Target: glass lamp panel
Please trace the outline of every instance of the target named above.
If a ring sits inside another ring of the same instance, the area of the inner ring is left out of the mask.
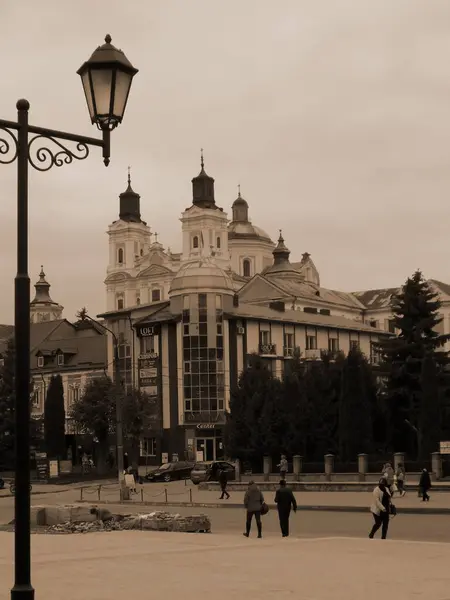
[[[107,117],[110,113],[111,90],[112,84],[112,71],[109,69],[92,69],[91,74],[92,78],[93,94],[95,99],[96,111],[96,118]]]
[[[129,74],[119,70],[117,70],[116,75],[116,80],[114,94],[114,99],[113,112],[114,116],[121,120],[124,114],[126,106],[128,96],[131,85],[132,80],[132,76]]]
[[[94,106],[91,87],[90,85],[89,72],[90,71],[86,70],[81,77],[89,113],[92,121],[94,121],[95,117],[94,110]]]

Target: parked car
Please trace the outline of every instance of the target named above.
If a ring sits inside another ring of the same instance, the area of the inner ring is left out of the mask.
[[[183,461],[178,461],[176,462],[166,463],[146,475],[146,479],[151,482],[156,482],[160,481],[169,482],[175,480],[188,479],[195,463]]]
[[[219,472],[225,470],[227,474],[227,480],[230,481],[235,480],[236,476],[235,466],[229,462],[223,461],[213,461],[211,462],[200,462],[195,464],[190,474],[192,482],[197,486],[200,482],[211,481],[217,481]]]

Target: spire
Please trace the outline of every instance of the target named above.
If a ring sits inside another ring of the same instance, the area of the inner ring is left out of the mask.
[[[131,168],[129,165],[128,170],[128,175],[127,180],[128,186],[125,192],[121,193],[119,197],[120,201],[120,207],[119,218],[124,221],[129,222],[141,222],[140,205],[140,195],[135,192],[134,191],[131,186]]]
[[[289,264],[290,250],[285,246],[284,239],[282,235],[282,231],[280,228],[279,232],[279,236],[278,243],[276,247],[273,251],[274,261],[273,265]]]
[[[237,199],[233,203],[232,208],[233,222],[241,222],[245,223],[249,222],[248,213],[248,204],[245,199],[241,195],[241,186],[242,185],[238,184],[238,195]]]
[[[201,170],[198,176],[192,179],[193,197],[193,204],[201,208],[216,208],[214,194],[214,179],[206,174],[204,167],[204,162],[203,147],[201,150]]]
[[[39,279],[34,286],[36,291],[35,296],[31,304],[42,303],[51,304],[55,304],[51,298],[49,293],[50,285],[47,281],[42,265],[41,266],[41,270],[39,275]]]

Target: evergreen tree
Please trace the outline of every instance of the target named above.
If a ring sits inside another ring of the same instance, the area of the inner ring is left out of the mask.
[[[418,443],[423,458],[429,457],[431,453],[439,451],[439,443],[442,439],[441,434],[441,407],[442,391],[439,384],[439,377],[436,362],[432,354],[427,354],[422,362],[421,381],[421,411],[419,416]]]
[[[80,399],[72,405],[71,417],[83,431],[89,433],[98,440],[98,446],[99,454],[97,464],[100,473],[106,472],[106,459],[108,454],[109,444],[109,434],[115,431],[116,417],[116,402],[117,388],[109,377],[103,377],[90,380],[87,385]]]
[[[434,362],[439,391],[438,397],[442,398],[442,389],[445,385],[445,368],[448,363],[448,353],[441,348],[450,337],[437,331],[442,320],[439,315],[440,302],[437,295],[423,277],[421,271],[416,271],[405,283],[400,294],[393,299],[392,308],[394,325],[399,332],[399,336],[384,341],[377,345],[383,356],[382,370],[387,379],[386,388],[386,397],[389,413],[389,438],[391,450],[400,449],[424,457],[421,441],[421,423],[427,410],[426,403],[430,401],[429,394],[423,392],[427,384],[422,381],[425,356]],[[431,373],[429,364],[425,373]]]
[[[370,453],[372,449],[372,419],[373,407],[376,402],[376,385],[370,367],[366,359],[359,349],[351,349],[349,353],[343,362],[339,409],[339,453],[342,461],[354,461],[359,453]]]
[[[46,396],[44,410],[44,427],[45,445],[48,457],[52,459],[65,459],[66,451],[65,427],[66,419],[64,401],[64,390],[61,376],[57,375],[51,377]]]
[[[301,360],[300,352],[296,352],[292,360],[285,362],[285,374],[284,372],[282,395],[283,397],[282,406],[285,413],[287,422],[284,433],[284,438],[283,447],[287,455],[292,456],[298,454],[305,457],[307,453],[307,440],[309,432],[308,411],[308,404],[306,392],[305,371],[305,365]]]
[[[271,373],[258,355],[254,354],[248,357],[248,366],[242,371],[237,387],[231,392],[230,406],[225,431],[225,440],[227,453],[233,458],[238,458],[244,461],[260,461],[269,448],[273,447],[274,443],[272,433],[269,440],[265,439],[269,433],[269,425],[272,414],[270,405],[273,401],[273,394],[279,392],[279,382],[275,382]]]
[[[9,338],[4,356],[4,364],[0,371],[0,465],[4,467],[12,468],[14,464],[15,436],[15,352],[14,338]],[[30,446],[35,447],[39,446],[41,435],[39,421],[30,418]],[[31,405],[31,399],[32,383],[30,380],[30,396],[29,400]]]

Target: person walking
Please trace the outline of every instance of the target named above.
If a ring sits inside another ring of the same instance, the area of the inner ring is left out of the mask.
[[[426,468],[424,468],[421,474],[419,485],[419,491],[423,502],[431,500],[428,492],[431,487],[431,480],[430,475]]]
[[[373,501],[370,510],[374,519],[374,524],[370,533],[369,534],[369,538],[373,539],[375,534],[382,527],[382,533],[381,538],[386,539],[388,531],[391,500],[391,496],[388,487],[387,481],[385,478],[381,478],[378,485],[373,492]]]
[[[279,483],[279,488],[276,493],[275,498],[275,502],[277,505],[280,527],[283,538],[289,536],[289,522],[291,507],[295,513],[297,510],[297,503],[295,498],[291,489],[286,486],[286,481],[283,478]]]
[[[384,467],[383,478],[387,480],[387,485],[391,494],[392,494],[392,489],[394,482],[394,474],[395,476],[394,470],[389,462],[387,463],[386,463]]]
[[[261,512],[264,501],[264,496],[254,481],[250,481],[244,499],[244,505],[246,509],[246,530],[243,535],[249,538],[253,516],[255,517],[258,533],[258,538],[262,538],[262,533]]]
[[[279,464],[277,466],[279,467],[280,471],[280,475],[281,479],[286,479],[286,474],[288,470],[288,463],[287,459],[285,455],[281,455],[281,459]]]
[[[227,491],[227,485],[228,481],[227,472],[223,469],[224,470],[220,470],[218,478],[221,488],[222,493],[220,497],[220,499],[224,499],[224,496],[226,496],[226,500],[230,498],[230,494]]]
[[[406,492],[404,489],[404,485],[406,476],[404,467],[402,463],[399,463],[397,467],[395,475],[396,477],[396,484],[401,497],[405,496]]]

